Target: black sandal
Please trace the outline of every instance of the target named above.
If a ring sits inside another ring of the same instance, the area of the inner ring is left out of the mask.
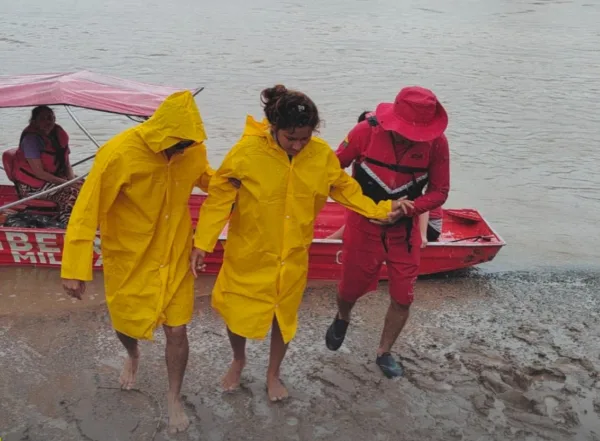
[[[344,341],[349,322],[341,319],[336,316],[333,322],[329,327],[326,333],[326,345],[329,350],[335,351],[339,349]]]
[[[387,378],[391,378],[400,377],[404,376],[404,369],[403,365],[399,362],[397,362],[389,352],[388,352],[376,357],[376,363],[380,368],[384,374]]]

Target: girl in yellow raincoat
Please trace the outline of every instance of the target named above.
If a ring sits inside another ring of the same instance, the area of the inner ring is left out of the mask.
[[[270,358],[267,373],[267,390],[270,399],[274,401],[286,398],[289,393],[279,379],[280,366],[289,343],[295,335],[297,324],[297,313],[307,281],[308,251],[312,241],[314,221],[329,196],[343,205],[367,217],[385,220],[394,215],[392,201],[382,201],[378,205],[363,195],[359,184],[342,169],[334,152],[325,141],[312,136],[319,123],[318,111],[312,100],[302,93],[288,90],[280,85],[261,92],[266,119],[259,122],[248,116],[242,137],[226,156],[210,183],[207,198],[201,208],[191,258],[191,267],[194,274],[203,269],[205,253],[213,251],[219,236],[231,215],[223,264],[213,291],[212,305],[224,318],[233,352],[233,363],[222,381],[226,391],[238,388],[245,361],[245,338],[263,339],[272,328]],[[240,182],[239,190],[230,184],[232,178]]]
[[[75,205],[66,232],[61,274],[66,292],[80,300],[85,288],[85,281],[92,280],[92,264],[93,250],[98,224],[100,228],[106,298],[113,326],[129,355],[121,376],[121,388],[131,389],[134,384],[139,360],[138,339],[152,339],[154,330],[162,324],[166,337],[166,351],[169,386],[168,398],[169,428],[171,432],[185,430],[189,423],[181,402],[180,393],[188,356],[186,325],[193,317],[194,279],[189,270],[189,255],[191,251],[192,229],[188,200],[195,185],[205,190],[214,171],[210,168],[203,142],[206,138],[202,120],[192,94],[186,91],[173,94],[161,104],[150,119],[117,135],[100,148],[92,168]]]

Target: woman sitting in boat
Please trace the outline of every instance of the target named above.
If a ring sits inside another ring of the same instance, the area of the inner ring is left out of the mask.
[[[16,187],[21,198],[29,196],[52,188],[75,178],[69,159],[68,135],[62,127],[55,123],[55,114],[49,106],[38,106],[33,109],[29,124],[22,132],[15,159],[15,167],[14,174]],[[55,202],[58,207],[58,220],[61,226],[66,227],[74,204],[79,193],[80,183],[47,194],[43,199]]]
[[[422,241],[421,247],[425,248],[428,242],[436,242],[438,241],[442,231],[442,225],[443,211],[441,207],[436,209],[422,214],[419,218],[419,224]],[[345,225],[326,238],[329,239],[342,239]],[[369,111],[363,111],[358,118],[358,123],[364,121],[371,112]]]

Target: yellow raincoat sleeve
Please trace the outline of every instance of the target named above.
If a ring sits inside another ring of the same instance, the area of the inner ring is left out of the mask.
[[[194,238],[194,247],[202,250],[206,252],[212,252],[224,227],[230,216],[232,205],[236,200],[238,189],[227,179],[232,178],[241,180],[238,168],[238,163],[236,155],[237,149],[234,147],[224,159],[222,164],[212,177],[208,189],[208,195],[205,201],[200,208],[199,217]]]
[[[363,194],[362,189],[357,181],[343,170],[337,157],[332,149],[327,163],[330,186],[330,191],[329,196],[337,202],[365,217],[375,219],[386,220],[388,215],[392,210],[392,200],[381,201],[377,204],[371,199]]]
[[[214,170],[209,166],[208,166],[205,171],[195,185],[196,186],[206,193],[208,193],[208,190],[210,181],[214,175],[215,174],[215,170]]]
[[[203,167],[204,171],[199,179],[196,181],[195,186],[199,188],[207,194],[210,181],[212,177],[215,173],[215,170],[210,167],[207,156],[206,148],[203,142],[201,146],[202,156],[201,167]]]
[[[86,281],[92,280],[94,242],[101,217],[105,215],[116,198],[124,181],[124,171],[120,162],[115,160],[115,152],[104,152],[100,151],[89,174],[82,187],[70,217],[64,241],[63,256],[61,268],[61,278],[66,279],[72,279]]]

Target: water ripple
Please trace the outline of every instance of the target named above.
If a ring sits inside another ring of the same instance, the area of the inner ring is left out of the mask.
[[[594,3],[583,1],[421,0],[368,2],[364,0],[294,1],[258,0],[205,3],[192,0],[129,2],[110,0],[80,3],[74,0],[34,1],[0,4],[0,16],[4,17],[0,45],[1,73],[11,74],[86,69],[138,80],[189,87],[207,86],[197,99],[207,126],[210,160],[215,167],[240,135],[246,113],[261,116],[259,94],[262,88],[280,82],[311,94],[326,121],[320,135],[336,147],[362,110],[373,109],[380,101],[391,101],[402,85],[421,84],[435,90],[451,115],[448,133],[452,155],[452,191],[448,205],[479,208],[511,244],[498,257],[513,265],[560,261],[568,250],[570,263],[600,261],[600,238],[596,226],[600,221],[599,147],[600,35],[600,8]],[[85,124],[102,142],[132,124],[128,119],[85,111],[76,112]],[[0,115],[0,150],[13,146],[27,121],[28,110],[1,110]],[[73,155],[79,159],[95,150],[60,108],[56,115],[72,136]],[[39,29],[46,30],[41,41]]]

